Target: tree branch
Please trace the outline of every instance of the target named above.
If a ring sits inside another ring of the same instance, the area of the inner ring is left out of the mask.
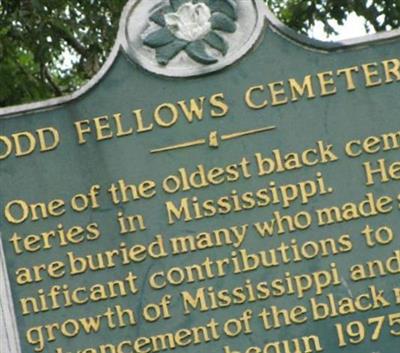
[[[67,44],[73,48],[76,52],[82,56],[86,56],[87,54],[87,50],[84,45],[83,45],[70,33],[67,30],[61,26],[52,22],[50,23],[53,28],[61,37],[63,39],[67,42]]]
[[[61,96],[63,93],[59,86],[56,84],[51,75],[46,65],[42,63],[41,66],[41,71],[42,79],[47,81],[53,90],[56,96]]]

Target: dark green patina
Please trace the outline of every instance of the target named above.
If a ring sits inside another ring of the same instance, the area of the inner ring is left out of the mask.
[[[4,207],[10,200],[21,199],[31,203],[48,202],[55,198],[69,200],[74,194],[86,193],[93,184],[101,185],[103,191],[112,183],[124,178],[130,184],[148,179],[155,180],[159,186],[164,177],[175,173],[183,166],[192,171],[201,163],[208,168],[239,162],[241,156],[251,160],[254,175],[254,155],[259,152],[269,156],[273,149],[279,149],[284,153],[303,151],[321,140],[334,145],[340,160],[331,164],[246,180],[168,196],[160,191],[153,199],[128,202],[115,207],[103,192],[100,209],[79,213],[69,212],[63,217],[11,225],[2,216],[1,229],[23,353],[35,352],[25,338],[26,332],[31,327],[102,313],[109,306],[119,305],[140,312],[145,304],[158,301],[166,294],[173,294],[172,319],[151,324],[140,320],[137,326],[111,330],[103,330],[98,334],[81,334],[72,339],[57,337],[57,341],[46,343],[45,352],[55,352],[56,347],[62,347],[62,352],[75,352],[107,343],[113,343],[205,324],[213,317],[222,324],[230,318],[239,317],[246,307],[258,313],[264,307],[290,308],[296,305],[307,305],[309,296],[299,300],[294,295],[185,316],[180,305],[179,291],[193,291],[203,285],[220,290],[243,285],[246,278],[256,282],[282,277],[288,272],[295,275],[325,269],[335,261],[347,284],[329,289],[337,298],[356,296],[375,284],[391,298],[393,288],[399,287],[398,275],[355,283],[348,281],[348,269],[352,264],[390,257],[399,246],[400,225],[398,211],[382,216],[324,227],[313,226],[304,231],[261,239],[252,228],[243,246],[250,252],[270,249],[296,238],[299,244],[349,233],[355,246],[352,254],[343,254],[222,278],[216,278],[203,283],[152,291],[146,282],[138,294],[114,300],[23,316],[18,298],[34,295],[40,289],[47,290],[56,284],[67,284],[72,288],[124,278],[130,272],[134,272],[144,283],[148,274],[184,264],[200,263],[207,257],[213,259],[230,256],[233,249],[228,246],[155,261],[147,260],[142,263],[78,276],[71,276],[18,287],[15,281],[15,273],[18,268],[59,260],[65,261],[67,252],[71,251],[80,256],[117,248],[122,241],[128,246],[151,243],[158,233],[166,238],[270,219],[274,211],[291,214],[352,201],[361,201],[367,192],[373,192],[378,196],[399,194],[399,182],[378,183],[372,187],[366,187],[362,163],[384,158],[389,162],[399,161],[399,151],[380,152],[374,155],[364,155],[356,160],[344,157],[343,146],[348,141],[400,130],[400,85],[396,82],[367,89],[362,75],[355,75],[356,90],[348,91],[344,80],[337,80],[337,94],[258,110],[251,110],[245,105],[244,94],[249,87],[294,78],[301,80],[306,75],[399,57],[400,39],[394,38],[338,50],[308,42],[301,43],[285,38],[289,32],[281,32],[271,26],[266,26],[265,33],[251,52],[239,61],[219,72],[193,78],[172,79],[156,75],[144,70],[120,52],[108,71],[92,89],[78,98],[64,104],[7,116],[0,119],[0,135],[9,136],[18,132],[53,126],[61,132],[61,145],[57,150],[43,154],[36,152],[25,158],[11,157],[0,162],[0,204]],[[336,190],[333,194],[315,199],[305,206],[297,202],[287,210],[271,207],[188,222],[179,221],[173,227],[167,224],[164,201],[196,196],[202,200],[219,197],[235,190],[242,192],[265,187],[274,180],[279,185],[313,178],[316,172],[323,173],[328,184]],[[132,110],[143,109],[147,123],[157,105],[166,102],[175,102],[203,96],[208,97],[222,91],[231,110],[225,118],[210,119],[210,106],[205,108],[204,119],[190,124],[182,118],[171,128],[154,127],[153,131],[97,143],[92,133],[85,145],[78,145],[74,122],[120,112],[128,124],[133,119]],[[398,312],[394,304],[389,308],[316,322],[265,331],[256,317],[253,321],[253,333],[194,347],[176,349],[176,352],[222,353],[225,345],[243,353],[249,346],[262,346],[266,343],[317,334],[327,353],[396,352],[398,341],[385,325],[379,341],[374,342],[367,338],[363,345],[351,345],[339,350],[334,324],[358,320],[367,322],[368,318]],[[16,256],[9,240],[15,232],[22,235],[37,234],[56,228],[61,223],[66,227],[97,222],[101,229],[102,237],[94,243],[89,242]],[[225,142],[216,149],[206,145],[157,154],[150,153],[152,149],[206,137],[215,130],[220,135],[275,125],[277,131]],[[175,47],[173,51],[159,51],[159,62],[166,65],[176,48],[185,49],[196,60],[203,62],[202,44],[193,45],[193,50],[171,38],[164,29],[144,41],[150,46],[163,48],[162,44]],[[375,228],[389,224],[397,236],[391,245],[368,249],[360,233],[367,223]],[[145,215],[148,230],[121,237],[116,220],[118,212]],[[234,14],[229,15],[229,6],[223,11],[233,24]],[[212,44],[204,40],[224,53],[225,45]],[[218,28],[229,32],[235,28],[231,25]],[[174,10],[182,2],[170,1]],[[156,15],[152,20],[163,26]]]

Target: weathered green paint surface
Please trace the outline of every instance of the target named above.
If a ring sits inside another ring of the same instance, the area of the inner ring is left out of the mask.
[[[58,284],[67,284],[72,288],[124,278],[130,270],[145,280],[148,273],[186,264],[201,263],[206,257],[215,258],[229,257],[233,249],[229,246],[156,261],[148,259],[140,264],[119,267],[115,269],[22,286],[15,284],[15,271],[21,267],[64,259],[69,250],[80,256],[119,247],[121,241],[129,245],[150,243],[156,234],[163,234],[166,240],[170,237],[267,220],[278,210],[285,214],[362,200],[365,194],[372,191],[377,195],[398,195],[398,182],[378,183],[373,187],[365,187],[362,162],[385,158],[389,163],[399,160],[398,150],[361,157],[354,161],[344,156],[343,145],[350,140],[399,130],[399,84],[395,83],[367,89],[362,74],[355,75],[356,91],[347,92],[344,79],[337,80],[338,94],[256,111],[248,109],[244,101],[244,93],[251,86],[295,78],[301,79],[306,75],[395,58],[400,51],[400,39],[358,48],[329,53],[305,48],[266,28],[265,34],[254,49],[237,63],[219,72],[191,79],[172,79],[151,74],[129,61],[121,52],[109,71],[93,89],[79,98],[60,107],[0,120],[1,135],[8,136],[17,132],[52,126],[61,131],[61,145],[56,151],[43,154],[37,152],[26,158],[11,157],[0,162],[0,202],[3,207],[11,200],[22,199],[32,203],[46,201],[56,198],[68,200],[76,193],[86,193],[92,184],[99,184],[104,189],[121,178],[133,184],[149,178],[160,184],[164,176],[175,174],[183,166],[190,170],[203,163],[207,168],[240,162],[242,156],[250,159],[252,174],[256,174],[254,153],[268,155],[278,147],[283,153],[300,152],[321,140],[333,145],[341,161],[327,165],[247,180],[168,196],[157,187],[158,196],[150,200],[130,202],[115,208],[103,192],[100,209],[79,214],[70,211],[63,217],[11,226],[2,215],[1,232],[16,310],[23,353],[34,352],[34,347],[25,340],[25,330],[35,326],[102,313],[107,306],[119,305],[139,311],[144,303],[157,302],[166,294],[173,293],[177,298],[172,307],[173,319],[150,324],[142,321],[135,327],[103,331],[99,334],[86,335],[82,333],[73,339],[58,338],[55,343],[46,343],[45,352],[54,352],[57,347],[63,347],[63,352],[73,352],[105,343],[113,343],[205,324],[213,317],[220,322],[239,316],[246,307],[256,312],[273,304],[283,309],[302,304],[307,305],[309,294],[302,300],[288,296],[187,316],[182,314],[178,293],[184,290],[194,291],[202,283],[155,291],[145,284],[138,295],[116,300],[25,316],[21,314],[18,299]],[[329,268],[331,262],[335,261],[344,277],[348,278],[347,269],[353,264],[379,258],[386,259],[399,247],[399,216],[396,208],[391,214],[323,227],[314,225],[305,231],[262,239],[251,228],[243,246],[250,253],[275,247],[294,238],[301,244],[307,241],[350,234],[354,245],[353,253],[307,261],[208,281],[204,284],[219,289],[241,286],[247,278],[257,283],[284,276],[285,272],[301,274]],[[279,185],[313,178],[318,171],[324,174],[327,184],[336,190],[333,194],[313,199],[306,207],[296,201],[287,211],[273,206],[186,223],[181,221],[168,227],[164,201],[196,196],[202,200],[228,195],[234,188],[240,192],[256,190],[274,181]],[[88,143],[79,147],[73,122],[121,112],[128,126],[133,123],[132,110],[143,109],[145,121],[150,121],[152,112],[159,104],[204,96],[208,97],[222,91],[231,110],[225,118],[211,119],[207,110],[203,121],[190,124],[182,117],[174,127],[166,129],[155,127],[153,131],[98,143],[88,134]],[[377,342],[365,341],[362,346],[350,346],[338,349],[334,323],[358,320],[365,322],[371,317],[398,312],[395,305],[387,309],[274,330],[264,331],[259,321],[254,319],[254,333],[186,349],[176,349],[177,352],[222,352],[225,345],[242,352],[248,347],[318,333],[326,353],[394,352],[398,339],[390,334],[388,326],[384,327],[381,339]],[[103,236],[95,242],[15,256],[9,240],[14,232],[25,235],[39,233],[56,228],[60,222],[67,227],[97,222]],[[222,134],[259,128],[273,124],[278,128],[272,132],[224,142],[216,150],[207,145],[152,155],[149,150],[173,144],[207,137],[212,130]],[[374,284],[390,296],[393,288],[398,287],[398,276],[390,275],[384,278],[334,287],[328,290],[338,297],[361,294]],[[391,245],[368,250],[360,233],[368,222],[373,228],[389,224],[397,236]],[[116,216],[119,211],[129,214],[141,213],[145,216],[148,230],[123,237],[119,235]]]

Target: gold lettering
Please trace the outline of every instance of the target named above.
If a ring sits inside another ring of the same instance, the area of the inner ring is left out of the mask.
[[[310,99],[315,98],[316,96],[314,92],[311,75],[307,75],[304,79],[302,84],[298,83],[299,82],[294,79],[289,79],[289,83],[291,91],[292,99],[294,102],[298,101],[300,96],[304,96],[307,91],[307,98]]]
[[[348,91],[352,91],[356,89],[355,83],[354,82],[353,73],[357,73],[360,71],[359,70],[358,66],[354,66],[352,67],[341,69],[337,71],[337,75],[340,76],[343,74],[345,75],[346,82]]]
[[[331,71],[325,71],[327,72],[322,72],[317,74],[320,84],[321,92],[321,96],[326,96],[336,94],[337,90],[335,85],[335,81],[333,79],[333,72]]]
[[[265,91],[265,87],[262,85],[257,85],[259,86],[254,86],[249,88],[246,93],[245,96],[245,101],[249,108],[257,110],[258,109],[262,109],[268,106],[268,102],[269,101],[265,100],[259,104],[255,103],[253,99],[253,93],[257,91],[263,92]]]
[[[382,80],[380,78],[376,80],[373,79],[379,77],[379,71],[377,70],[378,64],[376,63],[369,63],[367,64],[362,65],[362,68],[364,72],[365,82],[367,87],[373,87],[378,86],[382,84]]]
[[[283,105],[288,103],[288,99],[285,95],[284,82],[282,81],[278,81],[280,82],[275,82],[268,84],[269,89],[271,94],[272,100],[271,102],[272,106]]]

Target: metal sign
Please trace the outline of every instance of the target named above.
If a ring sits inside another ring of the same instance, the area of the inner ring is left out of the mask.
[[[259,0],[204,0],[132,1],[125,6],[115,47],[102,71],[86,86],[70,97],[0,110],[0,200],[1,210],[0,283],[0,352],[95,353],[206,352],[237,353],[392,352],[400,336],[399,237],[400,163],[399,92],[400,68],[398,31],[340,43],[324,43],[304,38],[280,24]]]

